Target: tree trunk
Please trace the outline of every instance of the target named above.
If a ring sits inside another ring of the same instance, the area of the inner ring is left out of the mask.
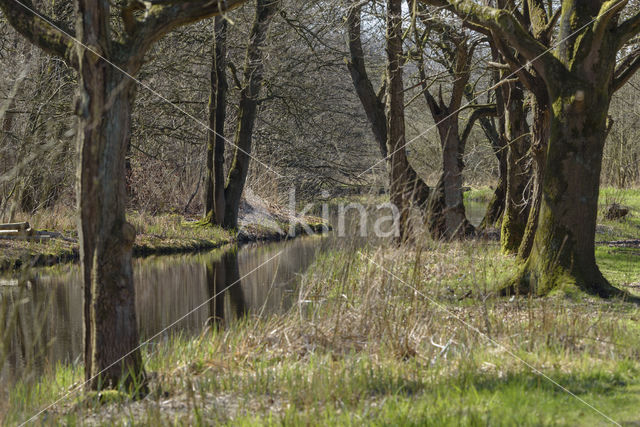
[[[464,148],[458,136],[458,114],[448,115],[448,110],[444,110],[446,115],[443,120],[440,115],[433,116],[437,123],[442,143],[442,153],[443,171],[430,197],[427,212],[427,225],[432,237],[438,239],[451,239],[472,234],[476,230],[467,220],[463,201],[462,178],[463,163],[462,158]]]
[[[441,174],[436,184],[432,189],[428,202],[426,212],[426,224],[432,238],[437,239],[442,239],[446,238],[446,234],[447,226],[444,214],[445,208],[444,174]]]
[[[460,139],[458,129],[458,115],[454,114],[452,118],[441,123],[438,127],[443,141],[443,173],[442,177],[444,197],[444,209],[443,213],[446,228],[445,235],[449,238],[461,237],[470,234],[474,233],[474,228],[467,220],[463,201],[462,182],[463,159],[464,147]]]
[[[531,253],[515,283],[518,291],[532,291],[542,296],[559,286],[575,286],[601,296],[609,296],[617,292],[601,274],[595,260],[595,236],[600,173],[603,154],[603,148],[607,127],[607,117],[610,95],[607,88],[591,87],[571,93],[570,88],[577,87],[567,82],[567,89],[556,96],[552,103],[551,130],[543,182],[543,194],[537,228]]]
[[[506,178],[507,172],[506,153],[496,153],[499,164],[499,175],[497,184],[492,197],[488,203],[486,212],[479,227],[481,229],[486,229],[494,227],[501,220],[504,210],[506,194]]]
[[[388,168],[390,187],[390,200],[398,208],[399,241],[404,242],[410,239],[409,219],[412,195],[412,188],[410,183],[411,177],[409,173],[410,168],[406,154],[404,107],[403,62],[402,33],[402,21],[401,14],[402,0],[387,0],[387,32],[386,36],[387,70],[387,132]]]
[[[526,191],[530,176],[528,164],[528,154],[530,143],[529,131],[524,110],[524,92],[518,83],[511,83],[504,87],[505,92],[506,138],[508,146],[507,153],[507,177],[506,182],[505,205],[501,230],[501,247],[504,252],[510,254],[517,253],[525,231],[529,214],[529,198]]]
[[[224,154],[225,150],[224,129],[226,117],[226,98],[227,90],[226,67],[226,38],[227,24],[225,19],[221,17],[216,17],[214,23],[214,33],[213,56],[210,79],[209,114],[209,130],[207,136],[207,174],[205,190],[205,221],[212,224],[222,225],[224,223],[225,207]]]
[[[507,169],[507,153],[508,145],[506,141],[506,125],[505,114],[500,114],[506,110],[502,87],[499,87],[495,90],[496,106],[496,110],[498,113],[498,128],[496,128],[495,123],[486,117],[480,119],[483,130],[490,142],[499,164],[499,173],[498,182],[496,188],[492,197],[488,204],[486,212],[479,228],[484,229],[495,227],[501,219],[504,212],[506,193]],[[501,61],[499,53],[496,48],[492,46],[492,58],[495,63]],[[492,73],[494,84],[501,80],[500,71],[496,70]],[[467,91],[466,95],[471,103],[472,94]]]
[[[92,389],[117,386],[136,387],[137,392],[145,392],[145,375],[140,352],[135,306],[135,292],[131,266],[132,248],[136,233],[134,227],[126,221],[125,155],[130,140],[131,102],[136,84],[104,61],[96,59],[91,52],[84,50],[80,55],[79,78],[79,92],[77,100],[78,128],[78,187],[77,191],[81,263],[85,287],[85,377]]]
[[[550,112],[546,94],[540,96],[536,95],[532,97],[533,124],[532,133],[532,144],[531,149],[533,186],[530,197],[529,210],[529,215],[523,237],[518,250],[518,256],[521,260],[525,260],[530,255],[537,226],[542,200],[542,183],[548,142],[550,131]]]
[[[354,87],[364,109],[371,126],[374,136],[379,147],[382,158],[386,158],[388,154],[386,140],[387,135],[386,122],[386,117],[383,102],[375,91],[367,73],[361,37],[361,14],[362,4],[359,0],[355,0],[350,7],[347,16],[348,44],[350,53],[350,59],[347,66],[351,76]]]
[[[252,140],[254,125],[257,113],[258,99],[263,79],[264,60],[262,51],[265,45],[271,17],[277,9],[279,3],[274,0],[257,0],[256,15],[249,38],[244,73],[244,85],[240,94],[238,125],[235,137],[236,150],[227,180],[224,197],[226,202],[223,226],[228,229],[236,229],[238,225],[238,216],[241,197],[243,192],[249,167]]]

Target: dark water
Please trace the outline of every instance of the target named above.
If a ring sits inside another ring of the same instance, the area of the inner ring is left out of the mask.
[[[134,260],[134,278],[136,289],[136,305],[141,339],[148,340],[172,324],[169,329],[153,339],[160,340],[173,333],[198,334],[208,322],[215,321],[223,324],[248,312],[265,315],[284,312],[292,303],[298,279],[325,245],[326,238],[317,236],[301,238],[285,242],[221,249],[206,254],[156,257]],[[0,355],[3,368],[0,372],[0,383],[22,374],[41,375],[48,366],[80,361],[83,345],[83,294],[80,274],[77,266],[71,266],[66,273],[37,272],[26,279],[0,280],[0,312],[0,319],[4,319],[1,337],[5,351]]]
[[[372,221],[368,222],[367,237],[359,236],[359,220],[364,217],[352,215],[346,219],[347,236],[342,237],[337,230],[323,237],[318,236],[304,237],[285,242],[220,249],[207,254],[153,257],[134,260],[134,275],[138,326],[142,340],[161,340],[174,333],[199,334],[208,322],[217,322],[223,325],[233,319],[248,313],[265,316],[286,311],[296,300],[296,289],[300,277],[314,260],[318,252],[348,242],[353,248],[376,241],[371,232]],[[64,266],[61,273],[48,270],[32,270],[27,277],[0,280],[0,385],[17,378],[37,377],[58,363],[80,363],[83,345],[83,295],[81,279],[77,266]],[[467,205],[467,217],[476,226],[482,219],[485,208],[483,204],[471,203]]]

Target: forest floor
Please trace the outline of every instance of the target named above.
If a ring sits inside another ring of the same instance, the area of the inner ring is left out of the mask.
[[[82,380],[82,367],[59,366],[37,385],[17,383],[0,405],[6,405],[5,423],[19,423],[57,400],[35,422],[98,425],[107,424],[352,425],[573,425],[640,424],[640,307],[620,299],[605,300],[567,289],[544,298],[495,296],[496,287],[514,273],[512,257],[502,255],[496,242],[471,241],[451,243],[430,242],[418,248],[341,246],[319,256],[301,279],[298,303],[286,314],[263,318],[253,315],[217,330],[206,330],[197,339],[175,336],[143,354],[150,379],[150,395],[134,402],[115,392],[98,395],[65,394]],[[615,285],[634,295],[640,295],[640,252],[636,249],[599,244],[597,258],[605,276]],[[623,221],[603,221],[599,227],[598,241],[637,239],[640,233],[640,191],[627,191],[621,204],[632,207],[630,216]]]
[[[306,232],[298,221],[304,220],[313,232],[323,232],[324,224],[320,218],[309,216],[293,218],[294,228],[290,230],[290,216],[284,209],[253,197],[250,201],[243,200],[239,220],[239,231],[234,233],[217,226],[202,225],[197,217],[174,214],[154,215],[135,211],[128,213],[127,218],[138,231],[133,249],[134,256],[158,255],[197,252],[215,249],[230,243],[244,243],[254,241],[271,241],[287,239]],[[79,257],[75,216],[71,211],[44,211],[32,217],[19,218],[18,221],[27,221],[36,229],[61,233],[64,238],[47,241],[7,240],[0,239],[0,272],[24,268],[53,265],[66,262],[76,261]]]

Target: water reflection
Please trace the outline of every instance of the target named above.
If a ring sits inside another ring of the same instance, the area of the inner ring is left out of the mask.
[[[141,339],[146,340],[161,333],[155,340],[161,340],[174,333],[198,334],[207,323],[225,328],[231,321],[247,314],[264,316],[285,311],[293,302],[298,279],[313,261],[316,252],[325,246],[322,237],[308,237],[285,242],[219,250],[204,254],[147,258],[134,261],[137,318]],[[0,280],[0,367],[0,384],[24,374],[39,375],[58,362],[67,363],[79,361],[82,353],[82,311],[83,295],[79,270],[74,266],[64,273],[53,273],[49,270],[33,271],[28,281]],[[175,323],[169,330],[164,328]]]
[[[465,209],[467,217],[470,223],[476,227],[480,225],[483,219],[486,212],[487,206],[487,202],[473,201],[465,201]]]
[[[240,318],[246,315],[248,311],[241,283],[238,256],[236,248],[222,254],[220,261],[207,263],[206,268],[206,278],[209,292],[208,296],[210,300],[209,305],[209,316],[208,323],[216,327],[223,326],[236,318]]]

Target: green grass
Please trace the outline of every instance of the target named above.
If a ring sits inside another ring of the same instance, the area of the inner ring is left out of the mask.
[[[323,254],[300,280],[300,302],[287,314],[261,319],[254,316],[231,324],[226,330],[206,331],[196,339],[177,335],[144,351],[147,370],[151,372],[150,395],[143,401],[100,403],[77,394],[53,406],[41,423],[158,424],[339,425],[606,425],[607,419],[529,368],[530,364],[605,414],[622,423],[640,423],[640,308],[620,300],[607,301],[591,297],[499,298],[491,293],[500,279],[511,273],[512,258],[501,255],[496,243],[432,244],[418,250],[394,247],[356,250],[348,247]],[[62,366],[36,384],[19,384],[8,393],[5,423],[16,424],[60,397],[82,376],[81,370]],[[640,282],[640,264],[627,253],[610,252],[600,247],[598,257],[605,273],[614,283]]]
[[[603,246],[596,247],[596,256],[597,262],[604,276],[615,285],[622,287],[632,285],[640,286],[640,277],[638,274],[638,264],[640,264],[640,249],[626,248],[614,248]]]
[[[487,186],[483,186],[476,188],[472,188],[468,191],[464,192],[463,197],[464,195],[464,201],[469,201],[485,203],[489,202],[493,196],[495,189]]]

